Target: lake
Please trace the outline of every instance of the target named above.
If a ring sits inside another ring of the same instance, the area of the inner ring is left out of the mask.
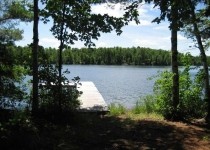
[[[104,98],[108,105],[109,104],[114,102],[122,104],[128,108],[130,108],[135,105],[136,101],[140,99],[140,97],[142,97],[153,93],[153,87],[155,79],[151,80],[148,80],[148,78],[157,75],[158,71],[161,71],[169,69],[171,67],[167,67],[143,66],[119,66],[109,65],[111,66],[103,65],[63,65],[63,70],[64,70],[68,69],[71,73],[66,75],[67,79],[72,79],[73,77],[78,76],[81,78],[81,81],[92,81],[96,86]]]

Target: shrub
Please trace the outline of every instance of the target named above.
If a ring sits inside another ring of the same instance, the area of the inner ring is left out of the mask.
[[[171,102],[172,93],[171,88],[172,90],[172,79],[173,75],[172,73],[168,71],[163,71],[165,72],[161,72],[158,76],[159,78],[155,81],[154,90],[155,97],[157,101],[157,110],[165,117],[172,114],[172,100]]]
[[[203,98],[203,88],[202,71],[199,71],[196,76],[192,78],[190,74],[190,70],[194,68],[190,68],[190,66],[186,66],[183,70],[184,71],[180,71],[179,86],[180,90],[179,91],[180,101],[177,110],[176,110],[178,114],[179,114],[181,118],[185,119],[193,117],[203,117],[203,116],[205,112],[205,103],[202,98]],[[173,75],[172,72],[168,71],[164,71],[159,74],[159,79],[156,80],[154,87],[155,97],[157,101],[157,109],[166,119],[171,118],[173,109],[173,105],[171,97],[172,97],[172,79]]]
[[[203,79],[204,79],[203,75],[203,71],[201,68],[198,72],[194,78],[195,79],[190,79],[192,78],[189,73],[190,69],[189,67],[186,67],[182,73],[181,72],[180,81],[181,85],[180,92],[180,102],[179,106],[182,110],[181,111],[183,115],[189,118],[190,117],[203,117],[206,111],[205,107],[206,103],[203,99],[204,98],[203,91],[204,89],[203,84],[204,86]]]
[[[70,82],[63,74],[61,79],[59,79],[58,72],[55,66],[49,65],[42,65],[40,68],[39,73],[40,79],[44,85],[39,86],[40,104],[40,109],[42,113],[46,112],[46,114],[55,113],[67,112],[71,112],[76,109],[80,106],[80,101],[79,103],[78,97],[80,93],[76,88],[76,84],[79,84],[79,77],[75,77],[72,81],[73,84],[75,84],[75,87],[69,87],[68,85]],[[60,85],[60,80],[62,89],[61,91],[58,90]],[[68,69],[65,73],[69,73]]]

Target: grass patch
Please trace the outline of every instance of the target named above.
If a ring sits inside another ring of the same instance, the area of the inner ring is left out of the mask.
[[[154,97],[155,96],[149,95],[145,97],[144,97],[136,102],[136,104],[132,110],[132,111],[134,114],[149,113],[153,113],[157,112],[156,109],[157,111],[156,106],[156,101]]]
[[[115,116],[121,115],[126,113],[126,108],[121,104],[115,103],[111,103],[108,108],[109,108],[109,112],[110,110],[109,114]]]
[[[129,109],[125,108],[122,104],[116,103],[111,103],[108,108],[109,108],[109,115],[112,116],[117,116],[121,118],[128,118],[132,120],[140,120],[144,119],[159,120],[164,120],[163,116],[157,112],[157,110],[155,106],[155,100],[153,96],[146,96],[144,99],[137,101],[135,106],[133,107],[135,108]]]
[[[149,119],[154,120],[164,120],[164,118],[161,114],[155,113],[143,113],[135,114],[131,111],[127,111],[126,113],[120,116],[120,117],[124,118],[128,118],[132,120],[136,120],[134,121],[139,120]]]
[[[205,136],[204,135],[202,139],[208,141],[210,140],[210,136],[206,135]]]

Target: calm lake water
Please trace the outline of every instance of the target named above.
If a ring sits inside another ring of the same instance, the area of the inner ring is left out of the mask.
[[[111,66],[99,65],[63,65],[63,70],[64,70],[68,69],[71,73],[66,75],[67,79],[72,79],[73,77],[78,76],[81,78],[81,81],[92,81],[96,86],[104,98],[108,105],[109,104],[114,102],[119,103],[120,103],[129,108],[135,105],[136,101],[140,99],[140,97],[142,97],[153,93],[153,89],[154,81],[156,80],[148,80],[148,78],[157,75],[158,71],[162,71],[170,68],[168,67],[151,67],[145,66],[147,67],[137,66],[115,66],[109,65]]]

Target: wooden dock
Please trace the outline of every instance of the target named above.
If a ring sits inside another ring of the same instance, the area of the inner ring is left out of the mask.
[[[78,99],[80,100],[81,104],[79,111],[82,112],[108,112],[108,107],[105,101],[100,93],[96,87],[93,82],[89,81],[83,81],[85,82],[81,82],[81,85],[77,85],[77,88],[78,90],[83,92],[79,98]]]

